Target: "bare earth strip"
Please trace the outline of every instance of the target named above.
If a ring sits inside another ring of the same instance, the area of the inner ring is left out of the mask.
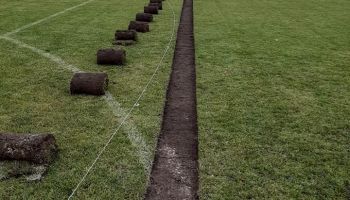
[[[161,132],[158,141],[156,154],[151,174],[151,180],[146,195],[145,199],[198,199],[198,139],[196,97],[196,81],[194,40],[193,31],[193,0],[184,0],[183,5],[181,19],[178,31],[175,52],[173,60],[172,71],[168,87],[165,105]]]

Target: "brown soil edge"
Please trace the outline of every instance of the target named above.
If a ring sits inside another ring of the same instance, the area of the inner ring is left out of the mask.
[[[196,89],[195,52],[194,45],[193,22],[193,0],[184,0],[180,22],[177,34],[177,38],[171,73],[168,87],[166,97],[161,130],[158,140],[157,147],[149,184],[145,196],[145,200],[186,199],[199,199],[198,194],[198,137],[197,114]]]

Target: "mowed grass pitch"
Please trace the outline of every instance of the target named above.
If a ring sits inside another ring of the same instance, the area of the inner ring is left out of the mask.
[[[350,0],[296,0],[292,1],[280,0],[196,0],[195,6],[197,69],[200,142],[200,179],[202,199],[348,199],[350,194],[350,39]]]
[[[27,49],[20,47],[0,38],[0,132],[38,133],[47,132],[54,134],[60,149],[59,158],[49,169],[48,173],[41,182],[29,183],[22,179],[11,179],[0,182],[0,199],[64,199],[68,197],[111,134],[119,124],[120,119],[116,118],[102,97],[80,96],[70,96],[69,91],[69,82],[73,73],[63,69],[57,64]],[[141,12],[147,1],[143,0],[97,0],[90,3],[10,36],[30,45],[62,58],[66,63],[74,65],[82,70],[96,72],[103,71],[108,73],[110,80],[109,90],[126,112],[131,107],[154,71],[170,38],[173,27],[173,14],[168,3],[163,4],[164,9],[150,26],[151,32],[140,35],[138,45],[127,47],[127,65],[123,67],[102,67],[96,65],[96,53],[99,48],[112,47],[115,29],[126,29],[130,20],[134,19],[136,13]],[[74,197],[78,199],[139,199],[144,193],[148,178],[137,152],[137,148],[133,146],[122,127]],[[169,53],[165,58],[160,70],[138,106],[131,115],[131,119],[127,121],[128,125],[133,123],[153,152],[160,127],[160,117],[162,112],[165,91],[170,70],[174,43],[172,43]],[[1,15],[0,28],[0,35],[83,2],[79,0],[60,1],[44,0],[1,1],[0,10]],[[171,0],[178,22],[182,0]]]
[[[200,194],[202,199],[346,199],[349,192],[350,162],[349,154],[350,133],[350,73],[349,2],[345,0],[327,1],[307,0],[288,1],[196,0],[195,5],[195,19],[200,140]],[[68,196],[118,122],[102,98],[78,96],[72,98],[68,92],[68,84],[72,73],[61,69],[58,65],[26,49],[22,49],[4,40],[0,40],[0,130],[4,132],[51,132],[55,134],[61,149],[59,160],[52,166],[43,181],[36,183],[27,183],[23,180],[12,179],[0,182],[0,199],[62,199]],[[170,34],[172,15],[166,2],[164,11],[151,26],[153,32],[142,35],[137,46],[127,47],[129,63],[124,69],[95,66],[95,54],[98,48],[109,46],[115,29],[124,28],[146,2],[141,0],[121,1],[98,0],[82,7],[16,34],[15,38],[63,58],[68,63],[73,64],[85,71],[107,71],[111,79],[110,91],[123,108],[130,108],[155,66]],[[123,130],[121,130],[78,192],[77,199],[136,199],[142,196],[146,182],[146,175],[135,151]],[[23,0],[2,2],[0,28],[2,34],[82,2],[74,0],[62,1]],[[169,53],[156,81],[132,115],[132,120],[153,149],[158,130],[171,58]],[[172,0],[178,19],[181,2]]]

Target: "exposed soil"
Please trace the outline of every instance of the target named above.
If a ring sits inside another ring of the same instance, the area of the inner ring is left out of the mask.
[[[193,26],[193,0],[184,0],[181,18],[178,30],[176,46],[173,60],[172,71],[168,87],[165,104],[161,132],[158,141],[156,154],[152,169],[150,182],[145,197],[146,200],[153,199],[161,200],[168,199],[198,199],[198,134],[197,119],[196,96],[196,85],[195,56]]]

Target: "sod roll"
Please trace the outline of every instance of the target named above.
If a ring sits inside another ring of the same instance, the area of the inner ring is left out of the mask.
[[[143,32],[141,33],[149,32],[149,26],[147,22],[134,21],[130,21],[130,23],[128,29],[130,30],[134,30],[138,32]]]
[[[162,10],[162,2],[158,3],[149,3],[148,6],[154,6],[158,7],[159,10]]]
[[[58,152],[58,146],[57,148],[55,137],[51,134],[22,134],[4,133],[0,133],[0,160],[17,160],[28,161],[37,164],[49,164],[55,159]]]
[[[144,13],[154,14],[158,14],[158,6],[145,6],[144,9]]]
[[[108,84],[108,75],[105,73],[90,73],[78,72],[80,73],[75,73],[72,78],[70,84],[70,88],[71,94],[78,94],[97,95],[103,95],[105,94],[105,90],[107,90]]]
[[[117,30],[115,34],[115,40],[132,40],[137,41],[137,32],[134,30]]]
[[[147,22],[152,22],[153,20],[153,15],[148,13],[137,13],[136,16],[136,21]]]
[[[125,50],[121,49],[116,49],[111,48],[107,49],[102,49],[98,50],[97,55],[97,64],[102,65],[124,65],[126,60],[126,54]]]

